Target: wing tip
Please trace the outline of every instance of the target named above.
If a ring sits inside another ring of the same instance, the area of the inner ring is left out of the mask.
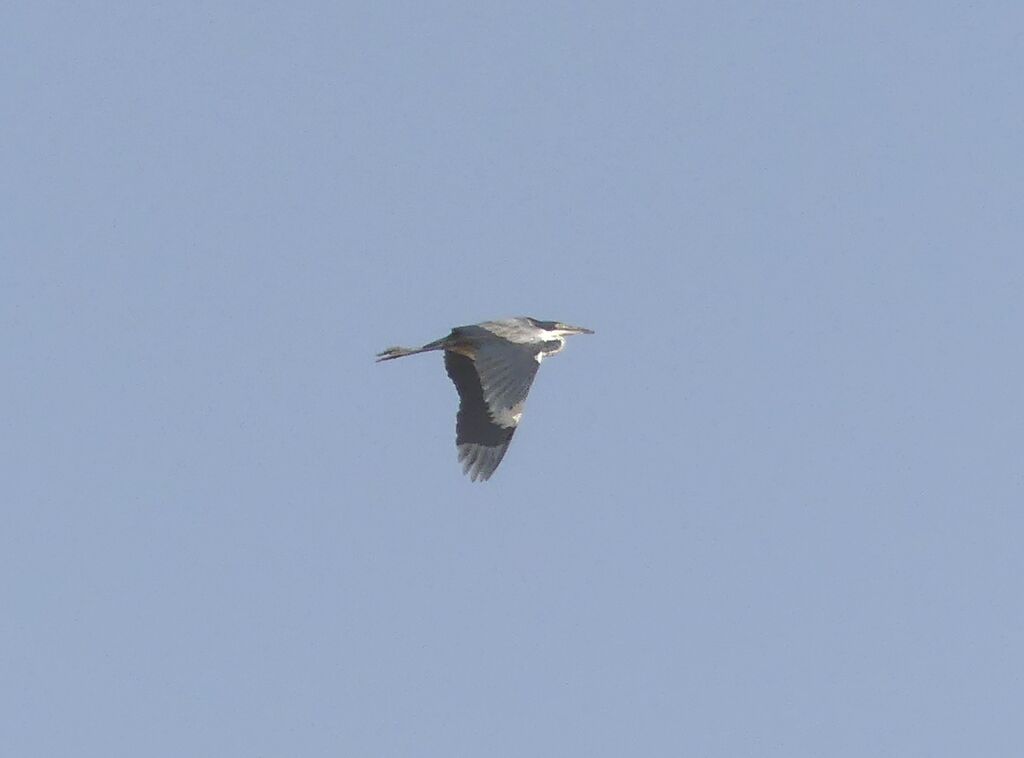
[[[473,443],[458,444],[458,461],[462,464],[463,474],[468,476],[472,482],[489,480],[501,462],[507,449],[507,445],[497,446],[486,446]]]

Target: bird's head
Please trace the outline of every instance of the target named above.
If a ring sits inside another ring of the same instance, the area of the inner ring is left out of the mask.
[[[561,338],[565,336],[577,334],[594,334],[593,330],[582,327],[569,325],[561,322],[551,321],[545,321],[532,318],[528,319],[534,326],[547,332],[551,338]]]

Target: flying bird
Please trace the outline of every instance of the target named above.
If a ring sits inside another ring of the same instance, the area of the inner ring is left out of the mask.
[[[461,398],[456,423],[456,445],[463,470],[473,481],[489,479],[503,459],[521,417],[527,396],[542,359],[562,351],[567,335],[594,333],[590,329],[526,317],[517,317],[452,328],[450,335],[417,348],[392,347],[376,355],[379,362],[430,351],[443,350],[446,370]]]

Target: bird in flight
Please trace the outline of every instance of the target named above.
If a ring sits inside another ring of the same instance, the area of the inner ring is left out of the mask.
[[[450,335],[417,348],[392,347],[376,355],[379,362],[430,351],[443,350],[446,370],[461,398],[456,423],[456,445],[463,470],[473,481],[489,479],[503,459],[522,414],[525,401],[540,363],[545,357],[558,353],[565,347],[565,336],[576,334],[593,334],[592,330],[552,321],[544,321],[528,317],[517,317],[452,328]]]

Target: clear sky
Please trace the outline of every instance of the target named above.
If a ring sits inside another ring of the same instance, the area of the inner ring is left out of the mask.
[[[33,756],[1016,756],[1024,743],[1024,444],[1024,75],[1024,10],[1019,3],[106,3],[8,2],[1,11],[0,390],[0,755]],[[542,367],[506,462],[486,485],[462,477],[454,449],[455,394],[436,353],[375,365],[377,349],[437,339],[452,326],[520,313],[594,328]]]

